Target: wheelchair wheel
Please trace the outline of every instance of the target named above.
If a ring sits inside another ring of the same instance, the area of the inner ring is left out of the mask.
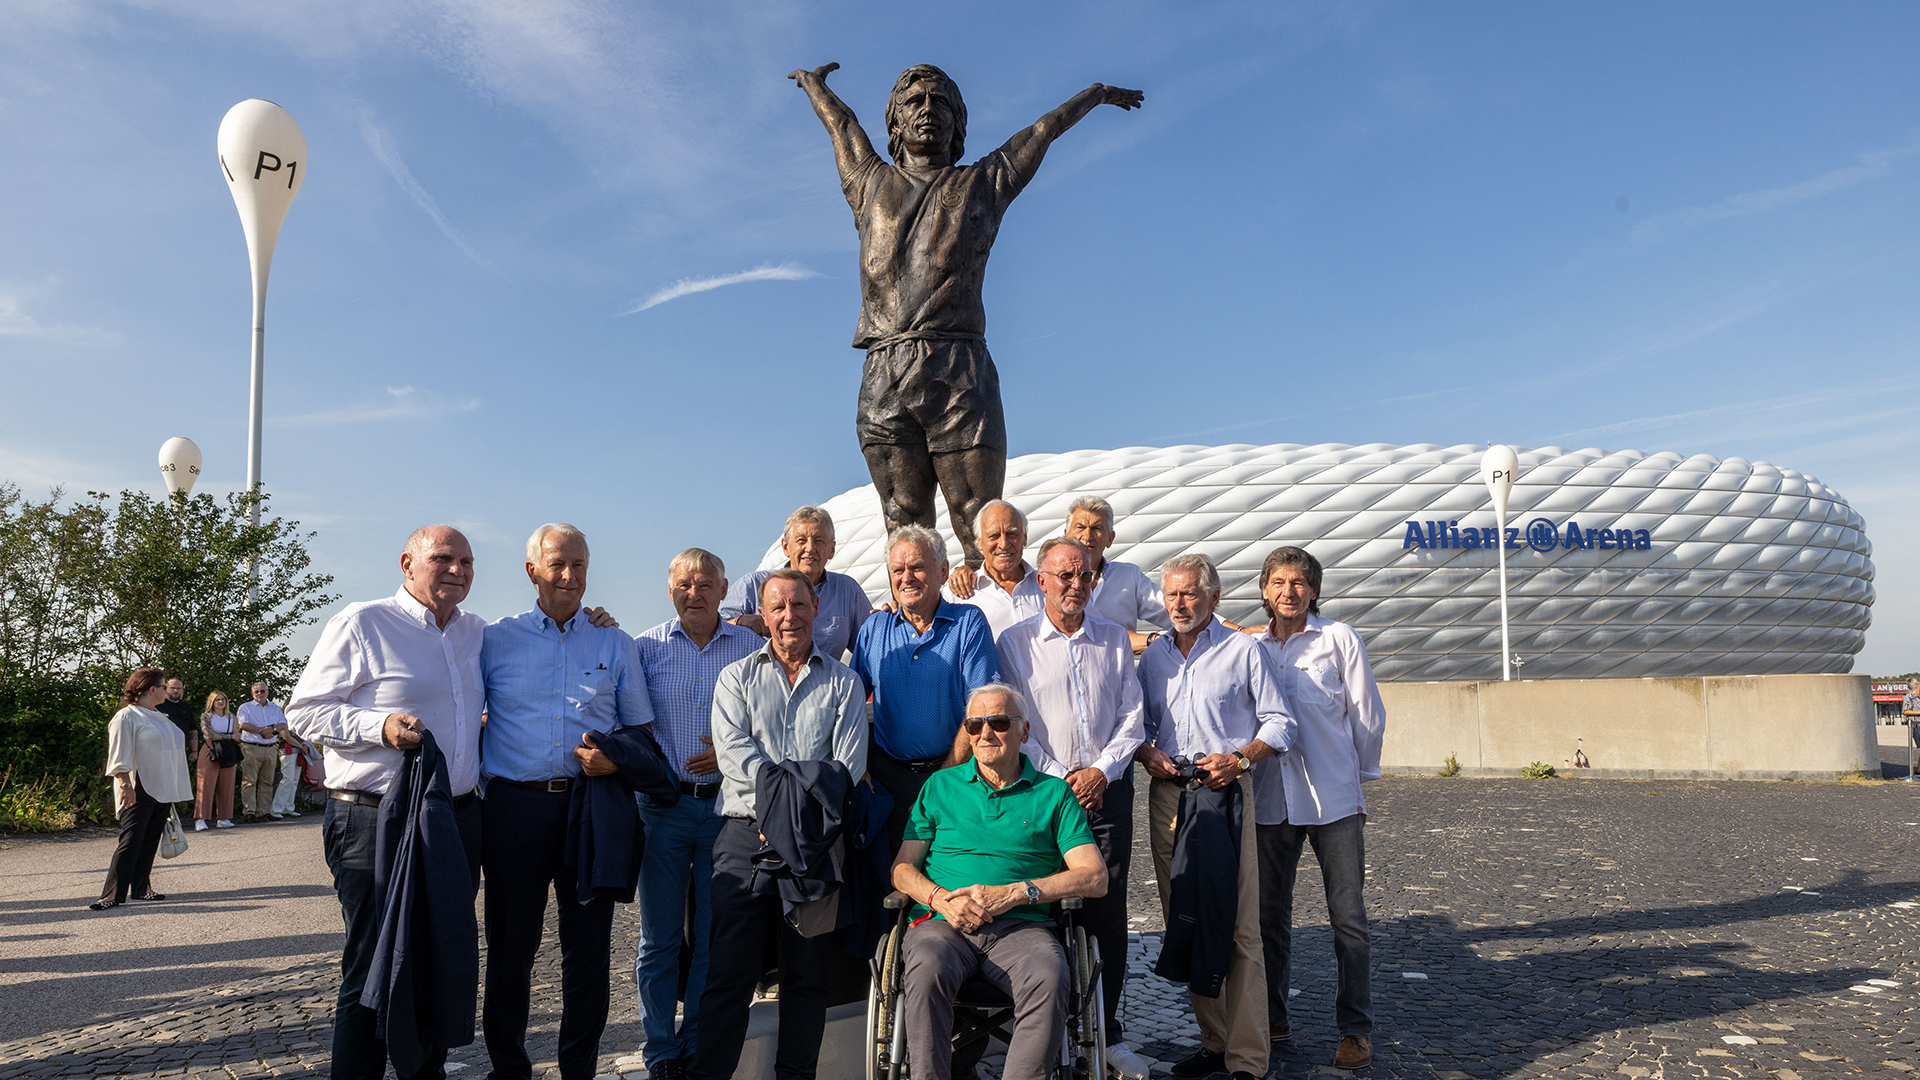
[[[898,951],[902,934],[897,927],[885,936],[876,950],[868,997],[866,1043],[866,1080],[895,1080],[904,1074],[896,1058],[895,1033],[897,1022],[899,991],[897,984]]]
[[[1097,973],[1099,956],[1097,942],[1091,940],[1085,928],[1076,926],[1073,935],[1072,973],[1074,982],[1076,1012],[1069,1019],[1069,1038],[1075,1043],[1071,1076],[1084,1080],[1106,1080],[1104,1013],[1101,980]]]

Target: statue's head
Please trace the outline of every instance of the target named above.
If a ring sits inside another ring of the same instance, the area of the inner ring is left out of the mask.
[[[949,161],[958,165],[963,155],[967,113],[957,85],[939,68],[932,65],[916,65],[903,72],[896,81],[885,113],[889,155],[897,164],[907,139],[907,124],[919,121],[923,106],[928,113],[928,124],[941,124],[939,105],[943,100],[951,129],[948,144]]]

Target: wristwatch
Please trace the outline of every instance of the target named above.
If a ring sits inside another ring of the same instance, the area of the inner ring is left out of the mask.
[[[1023,882],[1028,903],[1033,904],[1037,904],[1041,902],[1042,898],[1041,892],[1033,881],[1029,880]]]
[[[1249,756],[1242,751],[1235,751],[1232,756],[1236,764],[1243,773],[1248,773],[1252,771],[1253,763]]]

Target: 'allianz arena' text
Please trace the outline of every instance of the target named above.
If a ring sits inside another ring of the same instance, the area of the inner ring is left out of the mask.
[[[1379,677],[1394,680],[1499,678],[1496,542],[1506,546],[1513,652],[1524,664],[1515,677],[1611,677],[1848,672],[1870,622],[1874,572],[1862,519],[1839,493],[1794,470],[1736,458],[1549,448],[1522,451],[1505,534],[1497,537],[1489,494],[1477,477],[1483,446],[1281,445],[1123,449],[1023,456],[1009,460],[1005,496],[1030,516],[1030,544],[1062,531],[1071,500],[1089,493],[1110,499],[1119,517],[1111,558],[1135,562],[1151,573],[1175,554],[1198,551],[1212,557],[1224,576],[1223,618],[1262,623],[1256,577],[1265,554],[1282,543],[1304,546],[1326,565],[1323,614],[1355,625],[1367,642]],[[852,575],[877,601],[888,595],[878,498],[865,485],[828,501],[840,543],[832,568]],[[776,544],[762,566],[783,564]],[[953,536],[943,507],[938,527]]]

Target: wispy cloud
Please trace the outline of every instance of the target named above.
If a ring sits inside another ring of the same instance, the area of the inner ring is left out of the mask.
[[[1641,245],[1655,243],[1708,224],[1727,219],[1777,211],[1890,173],[1897,161],[1920,152],[1920,141],[1900,146],[1870,151],[1857,155],[1855,164],[1832,170],[1806,180],[1785,186],[1742,193],[1710,206],[1686,207],[1650,216],[1635,225],[1629,234],[1630,243]]]
[[[793,264],[778,265],[765,265],[733,274],[703,278],[684,278],[637,301],[619,314],[628,315],[643,311],[684,296],[748,282],[777,280],[786,281],[804,280],[821,276],[819,273]]]
[[[375,119],[369,110],[361,113],[361,134],[369,148],[401,188],[432,221],[441,233],[472,261],[483,268],[497,272],[497,268],[475,251],[447,220],[434,199],[416,180],[395,145],[390,133]]]
[[[1909,397],[1918,384],[1913,379],[1894,379],[1876,383],[1858,384],[1666,414],[1644,416],[1550,436],[1546,441],[1559,446],[1590,437],[1679,428],[1695,433],[1717,422],[1739,422],[1745,431],[1762,417],[1777,416],[1765,424],[1769,438],[1819,433],[1839,427],[1884,430],[1881,422],[1910,417],[1916,410]],[[1863,415],[1858,407],[1863,400],[1895,402],[1891,408],[1880,410],[1881,415]],[[1838,403],[1844,407],[1837,410],[1817,408]]]
[[[124,335],[117,332],[93,328],[42,324],[26,311],[20,297],[0,292],[0,337],[22,338],[43,341],[54,344],[98,347],[116,344],[124,340]]]
[[[418,391],[410,385],[397,388],[387,388],[388,400],[377,400],[364,404],[345,408],[298,415],[273,418],[271,422],[282,427],[311,427],[338,426],[394,420],[461,414],[476,411],[481,405],[479,398],[450,400]]]

